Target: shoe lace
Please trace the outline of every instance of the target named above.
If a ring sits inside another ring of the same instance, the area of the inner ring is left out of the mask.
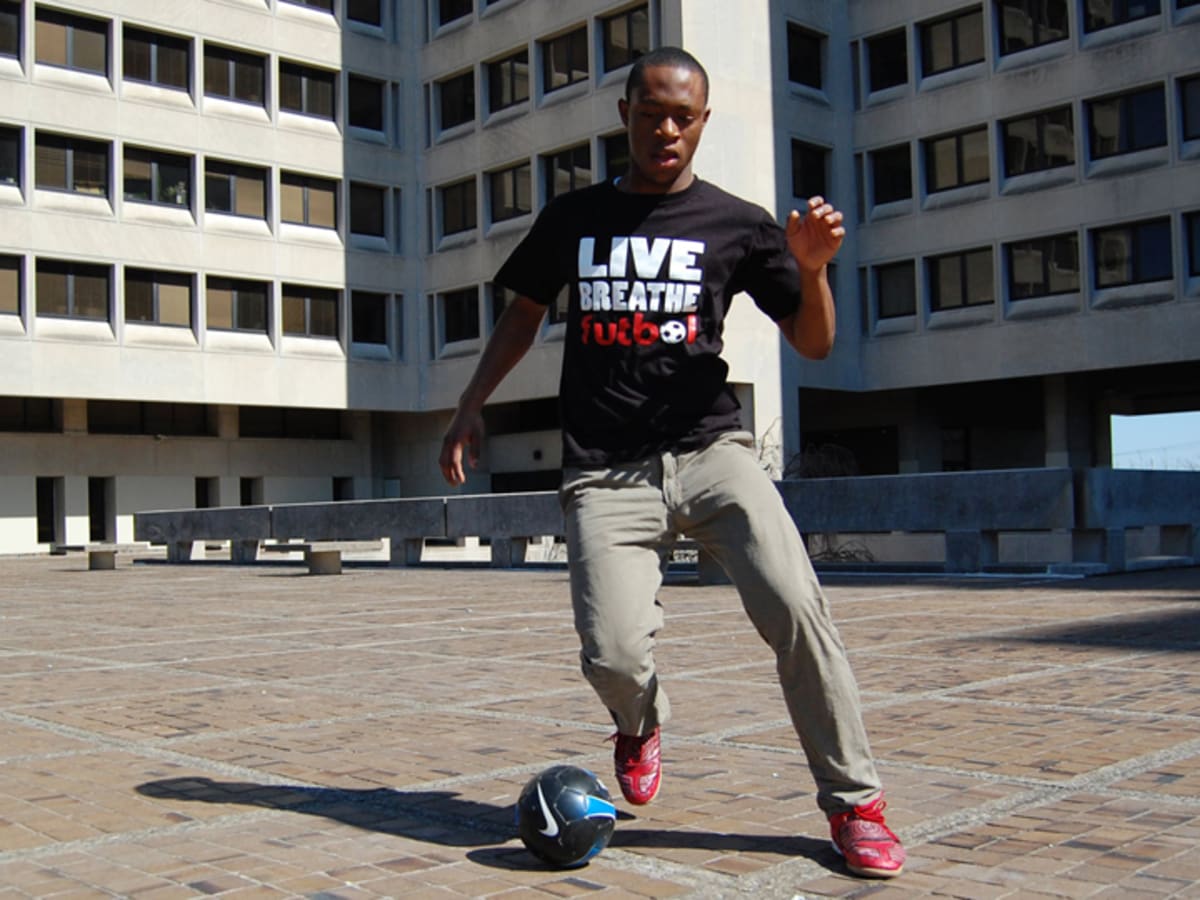
[[[886,808],[886,802],[880,800],[875,803],[866,806],[856,807],[853,811],[852,817],[875,823],[885,827],[886,828],[885,818],[883,813]]]

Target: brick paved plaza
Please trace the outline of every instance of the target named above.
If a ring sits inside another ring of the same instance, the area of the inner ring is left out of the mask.
[[[664,735],[665,785],[656,803],[621,818],[611,847],[584,869],[558,873],[539,867],[513,836],[511,805],[524,781],[547,764],[568,761],[594,768],[612,784],[610,727],[579,673],[564,570],[349,567],[341,577],[309,577],[301,564],[120,563],[115,572],[88,572],[83,556],[0,560],[0,897],[537,898],[544,897],[1200,897],[1200,568],[1086,579],[829,577],[828,593],[863,689],[868,724],[889,791],[890,821],[906,840],[911,860],[905,877],[886,885],[850,878],[829,848],[810,779],[775,685],[771,660],[729,587],[672,583],[661,592],[668,620],[659,645],[660,668],[676,714]]]

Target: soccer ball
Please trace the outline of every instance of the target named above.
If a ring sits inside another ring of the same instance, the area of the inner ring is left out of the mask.
[[[671,320],[664,323],[660,329],[660,337],[664,342],[672,344],[683,342],[686,338],[687,334],[686,326],[681,322],[677,320]]]
[[[582,768],[569,765],[557,765],[545,770],[530,780],[523,789],[516,804],[515,816],[518,833],[525,846],[537,857],[555,867],[570,868],[584,865],[607,846],[615,827],[616,811],[608,791],[594,774]]]

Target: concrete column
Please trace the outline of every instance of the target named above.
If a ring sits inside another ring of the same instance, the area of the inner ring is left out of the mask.
[[[84,476],[65,476],[62,482],[63,489],[62,508],[65,520],[65,532],[63,536],[63,542],[68,545],[82,545],[90,540],[90,527],[88,509],[88,478]]]
[[[1045,463],[1047,467],[1087,468],[1094,465],[1094,438],[1092,424],[1091,399],[1086,387],[1081,380],[1060,375],[1043,378],[1043,393],[1045,444]]]
[[[62,401],[62,425],[64,434],[87,434],[87,400],[68,398]]]

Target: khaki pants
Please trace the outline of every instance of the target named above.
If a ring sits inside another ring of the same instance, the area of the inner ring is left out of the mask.
[[[669,702],[655,675],[654,639],[664,620],[657,596],[672,545],[680,533],[696,541],[723,566],[736,587],[749,618],[776,655],[778,675],[788,709],[817,784],[819,805],[829,815],[874,799],[881,790],[862,720],[857,687],[827,604],[796,527],[769,476],[759,467],[749,433],[728,433],[701,451],[663,454],[608,469],[567,469],[560,495],[566,519],[571,589],[576,628],[581,640],[582,670],[624,734],[646,734],[669,719]]]

